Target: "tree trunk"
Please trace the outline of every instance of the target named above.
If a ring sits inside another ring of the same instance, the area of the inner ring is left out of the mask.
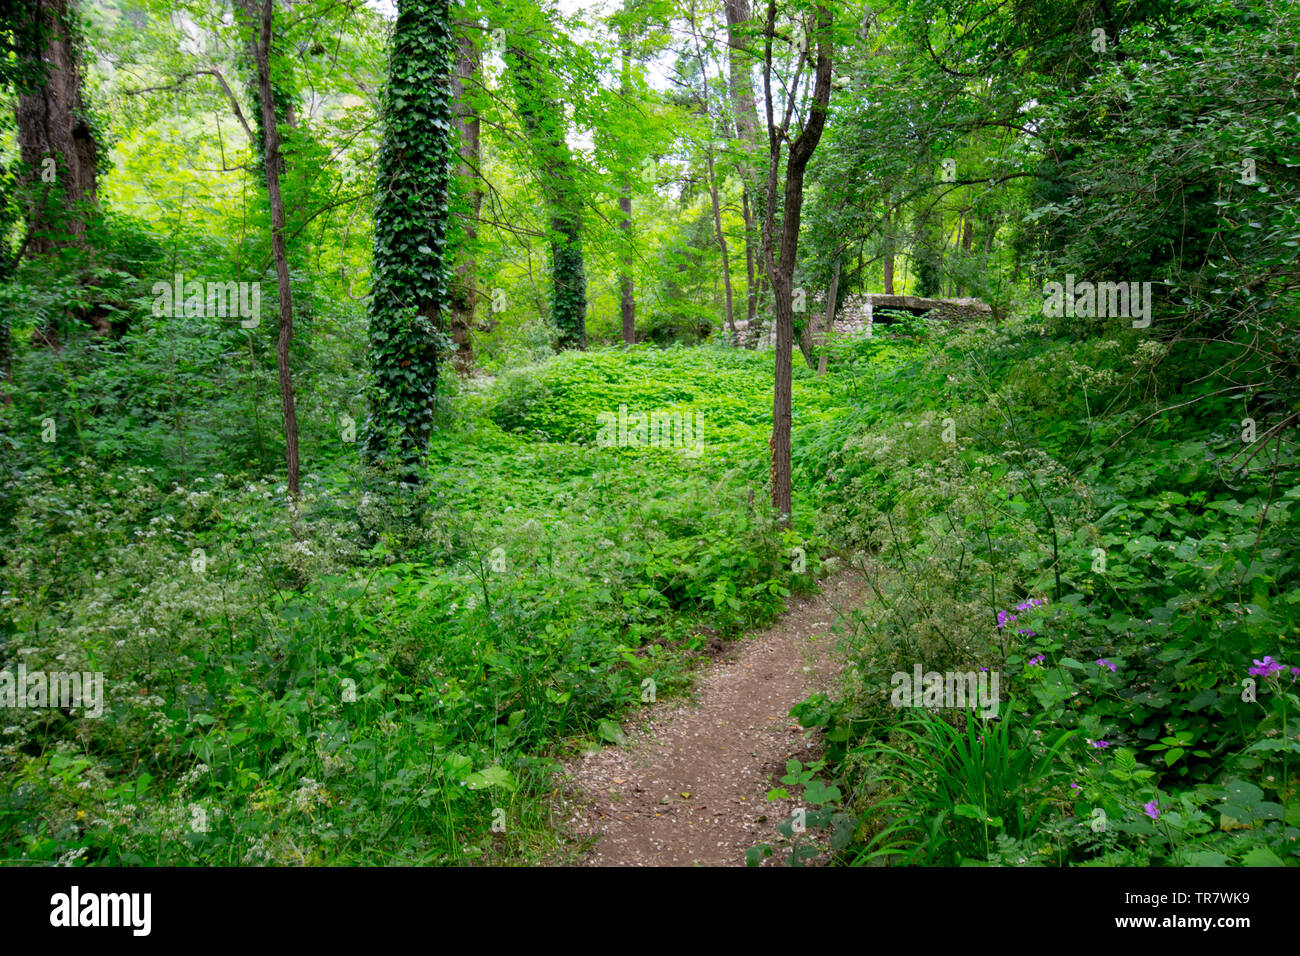
[[[714,172],[714,162],[711,152],[707,154],[707,169],[709,180],[709,188],[716,234],[721,254],[721,262],[725,294],[725,315],[727,327],[734,342],[738,332],[734,321],[733,297],[727,241],[721,223],[718,187]]]
[[[627,346],[635,343],[635,307],[632,248],[632,191],[630,174],[624,174],[620,197],[620,211],[622,215],[620,227],[624,244],[622,270],[620,277],[620,307],[622,339]],[[622,31],[621,93],[626,100],[630,93],[630,72],[632,53],[632,36],[630,26],[625,24]],[[625,0],[624,13],[629,12],[631,5],[631,0]]]
[[[382,118],[383,130],[376,166],[377,196],[374,215],[374,253],[369,335],[370,417],[366,425],[365,454],[370,463],[398,463],[404,485],[419,485],[423,480],[422,462],[432,433],[442,352],[438,330],[444,328],[451,300],[447,224],[454,151],[450,75],[456,46],[448,0],[400,0],[392,39]]]
[[[620,201],[620,209],[622,216],[620,227],[628,251],[625,255],[622,274],[620,278],[621,300],[620,306],[622,339],[628,345],[635,344],[635,309],[634,282],[631,272],[632,202],[630,182],[625,182]]]
[[[18,142],[23,169],[18,182],[36,195],[26,211],[27,231],[23,250],[39,257],[68,246],[84,246],[88,215],[97,201],[96,163],[99,151],[83,91],[72,0],[26,0],[28,21],[14,33],[18,58],[44,71],[31,87],[20,88],[15,111]],[[37,188],[38,182],[55,188]]]
[[[963,217],[962,226],[963,278],[957,284],[956,294],[958,298],[965,296],[969,291],[969,286],[965,277],[966,263],[972,251],[974,232],[974,224],[971,219]]]
[[[266,182],[272,222],[272,248],[277,278],[279,302],[279,336],[277,346],[277,362],[284,420],[289,493],[295,509],[300,496],[298,432],[293,387],[289,362],[289,350],[293,332],[293,312],[285,233],[285,212],[280,183],[280,144],[269,65],[269,54],[272,32],[273,0],[262,0],[257,58],[258,86],[264,132],[264,158]]]
[[[0,402],[7,406],[11,404],[10,384],[12,379],[12,342],[9,312],[0,312]]]
[[[756,319],[757,301],[755,252],[753,237],[755,233],[755,224],[747,185],[742,190],[742,205],[745,228],[745,245],[747,280],[747,328],[752,328]],[[733,344],[740,345],[738,338]]]
[[[706,141],[705,150],[707,181],[717,241],[720,250],[725,296],[725,321],[734,343],[738,333],[735,323],[728,247],[721,220],[718,184],[711,145]],[[710,117],[709,94],[709,78],[699,34],[694,19],[694,5],[691,9],[691,24],[695,42],[696,55],[701,77],[701,104],[706,117]]]
[[[791,458],[793,318],[793,275],[796,262],[806,168],[824,130],[831,85],[833,12],[824,3],[815,7],[816,58],[814,91],[804,128],[790,145],[786,171],[779,244],[777,248],[775,213],[782,144],[789,131],[775,124],[772,82],[772,44],[775,37],[776,0],[769,0],[765,32],[764,89],[769,135],[769,155],[764,234],[767,268],[775,298],[775,377],[772,436],[770,440],[772,504],[785,526],[790,526],[792,509]],[[793,115],[793,102],[787,102],[782,110],[785,116]]]
[[[578,190],[574,165],[565,137],[565,113],[545,86],[550,71],[539,59],[518,46],[508,46],[506,60],[514,89],[519,113],[528,134],[529,145],[537,160],[539,179],[550,213],[552,292],[551,314],[560,331],[559,348],[586,348],[586,282],[581,235],[582,197]]]
[[[480,119],[468,100],[468,84],[479,68],[479,55],[469,31],[473,26],[461,22],[457,38],[455,69],[452,75],[452,93],[455,122],[459,137],[458,161],[454,173],[461,183],[468,201],[469,215],[463,218],[462,238],[455,263],[450,305],[450,333],[456,349],[452,362],[460,374],[467,375],[473,369],[474,355],[472,334],[477,303],[476,262],[477,225],[483,197],[478,170],[480,159]]]
[[[757,283],[755,293],[755,316],[747,330],[747,340],[745,344],[748,349],[755,349],[764,337],[764,310],[770,288],[768,270],[764,267],[757,275]],[[756,250],[761,254],[762,250]]]
[[[758,223],[760,211],[754,207],[762,192],[763,184],[759,166],[758,113],[753,88],[748,38],[744,35],[752,16],[748,0],[723,0],[728,29],[728,47],[729,87],[738,143],[742,156],[736,167],[742,183],[742,206],[745,225],[745,244],[747,275],[747,317],[748,347],[753,348],[758,342],[757,312],[759,297],[757,262],[766,259],[758,247],[762,239]]]
[[[828,348],[833,332],[840,278],[842,265],[841,258],[837,257],[834,264],[828,295],[825,314],[824,335],[817,371],[818,376],[823,376],[827,370],[829,352]]]
[[[895,238],[893,232],[893,226],[896,215],[887,209],[884,223],[885,235],[885,249],[883,261],[884,294],[889,295],[895,295],[894,283],[895,275]]]
[[[998,224],[996,216],[990,216],[983,222],[984,228],[984,253],[991,254],[993,250]]]
[[[242,14],[246,32],[244,55],[246,59],[246,68],[251,75],[251,85],[255,99],[253,112],[256,138],[254,145],[259,163],[259,169],[264,169],[265,161],[267,129],[265,114],[261,107],[261,98],[264,94],[260,79],[259,55],[262,8],[261,0],[235,0],[237,15]],[[280,75],[278,83],[273,82],[269,92],[276,124],[297,127],[295,107],[296,95],[286,77]],[[287,171],[287,162],[282,150],[279,160],[278,172],[282,177]]]
[[[803,321],[801,325],[799,341],[801,353],[807,367],[811,369],[815,368],[813,335],[811,318],[805,312]]]

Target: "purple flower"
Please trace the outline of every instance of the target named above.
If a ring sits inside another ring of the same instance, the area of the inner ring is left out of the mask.
[[[1071,785],[1071,788],[1076,790],[1080,789],[1078,784],[1071,782],[1070,787]]]
[[[1153,800],[1144,805],[1143,808],[1144,812],[1153,820],[1157,819],[1160,814],[1158,800],[1154,799]]]
[[[1105,748],[1109,746],[1109,742],[1102,740],[1097,740],[1095,741],[1090,741],[1091,745],[1094,749],[1100,749]]]
[[[1257,659],[1254,660],[1255,667],[1248,670],[1249,674],[1266,678],[1285,669],[1282,664],[1270,656],[1265,656],[1262,661]]]
[[[1041,654],[1033,658],[1028,661],[1029,666],[1042,666],[1045,659],[1045,654]]]
[[[1096,664],[1100,667],[1108,667],[1112,672],[1116,672],[1116,665],[1106,659],[1097,659]]]

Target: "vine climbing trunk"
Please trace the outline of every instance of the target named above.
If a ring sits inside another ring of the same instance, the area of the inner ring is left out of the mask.
[[[432,432],[440,358],[449,343],[444,320],[450,301],[447,231],[454,123],[450,85],[454,45],[448,0],[400,0],[383,106],[383,130],[377,165],[378,198],[374,226],[374,254],[370,333],[370,411],[365,440],[366,455],[371,462],[397,461],[405,484],[421,482],[421,463]]]
[[[540,186],[549,210],[549,236],[551,248],[552,316],[559,333],[559,348],[586,348],[586,282],[582,240],[582,198],[578,185],[575,165],[565,138],[565,111],[547,86],[547,80],[553,73],[540,55],[525,49],[520,41],[506,44],[506,60],[519,113],[528,137],[529,146],[537,162]]]
[[[452,79],[452,96],[458,136],[458,148],[455,176],[460,185],[466,214],[461,217],[461,238],[455,260],[450,319],[452,340],[455,347],[454,360],[458,373],[468,374],[474,366],[473,332],[478,295],[476,286],[478,224],[483,196],[479,175],[481,121],[470,99],[469,86],[479,68],[479,53],[469,32],[473,25],[463,23],[458,25],[455,68]]]

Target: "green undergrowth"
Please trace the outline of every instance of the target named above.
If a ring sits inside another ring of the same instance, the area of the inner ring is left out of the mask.
[[[1300,475],[1291,400],[1274,388],[1241,386],[1267,377],[1239,342],[1161,341],[1128,329],[1088,337],[1018,321],[996,328],[948,334],[929,358],[876,381],[873,402],[797,446],[818,534],[856,550],[871,596],[844,634],[848,664],[842,693],[811,698],[796,709],[805,725],[826,731],[830,768],[845,799],[824,817],[838,821],[837,859],[850,864],[1041,865],[1295,865],[1300,859],[1300,801],[1296,800],[1300,610]],[[994,715],[940,692],[929,673],[1000,678]],[[918,671],[933,698],[905,692]]]
[[[15,453],[6,463],[2,530],[4,627],[0,655],[9,670],[103,673],[104,706],[97,719],[68,708],[5,709],[0,734],[0,846],[10,862],[90,864],[371,864],[528,861],[556,851],[549,815],[553,769],[566,748],[615,743],[623,715],[686,686],[694,658],[715,633],[733,637],[776,616],[790,592],[812,588],[828,548],[803,510],[793,530],[780,529],[765,502],[771,353],[644,349],[565,354],[487,387],[447,393],[428,459],[428,492],[415,500],[356,466],[354,445],[338,440],[336,414],[304,402],[311,443],[297,520],[291,520],[282,481],[247,469],[242,445],[223,466],[217,435],[230,409],[189,407],[186,427],[202,441],[202,457],[184,467],[160,444],[158,457],[103,440],[123,428],[87,406],[63,441],[44,443],[26,421],[50,400],[28,391],[4,415]],[[599,447],[589,424],[621,403],[655,409],[683,405],[705,421],[703,454],[648,447]],[[890,347],[878,342],[842,356],[843,375],[797,374],[798,428],[826,425],[856,401],[854,376],[882,362]],[[61,372],[78,394],[99,369],[68,352]],[[144,418],[156,396],[146,390],[116,398],[119,413]],[[351,395],[353,383],[343,374],[319,382],[321,395]],[[22,367],[17,377],[36,382],[49,370]],[[160,443],[182,442],[185,435],[159,428]],[[542,388],[521,401],[528,381]]]

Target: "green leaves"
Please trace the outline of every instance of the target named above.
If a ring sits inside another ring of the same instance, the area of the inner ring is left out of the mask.
[[[807,782],[802,799],[813,805],[820,805],[828,803],[837,803],[843,798],[838,785],[828,785],[817,778]]]
[[[517,784],[512,774],[506,769],[498,765],[492,765],[480,771],[471,773],[463,779],[467,787],[472,790],[491,788],[502,788],[512,792],[517,789]]]
[[[417,463],[429,440],[441,358],[452,349],[444,323],[450,300],[449,255],[446,242],[448,197],[453,149],[450,100],[447,95],[453,47],[448,0],[403,0],[394,34],[378,170],[380,198],[375,213],[374,286],[371,299],[370,350],[370,416],[365,429],[365,447],[371,461],[395,458],[403,463],[407,483],[419,478]]]
[[[620,726],[616,723],[610,720],[605,719],[598,722],[598,734],[601,739],[619,746],[625,746],[627,743],[627,739]]]

